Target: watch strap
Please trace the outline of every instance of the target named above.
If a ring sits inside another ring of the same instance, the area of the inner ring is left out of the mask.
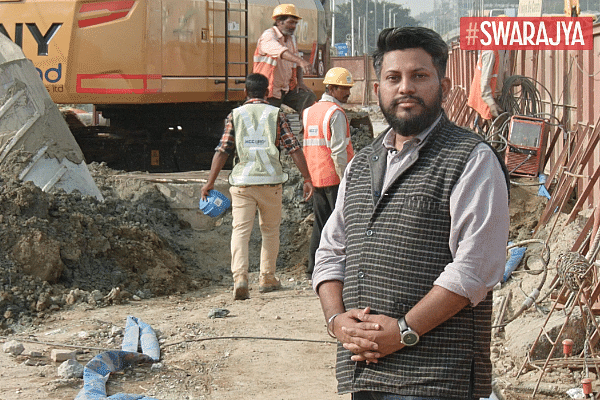
[[[405,317],[402,317],[398,319],[398,324],[400,331],[401,334],[409,329],[410,329],[407,324],[405,320]]]

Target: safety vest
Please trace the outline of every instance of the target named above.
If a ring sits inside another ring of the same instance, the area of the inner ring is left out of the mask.
[[[482,61],[482,57],[480,56],[474,73],[467,104],[481,115],[482,118],[489,120],[493,118],[488,105],[482,98],[481,87]],[[495,93],[499,68],[499,52],[494,49],[494,64],[490,81],[490,86],[492,93]]]
[[[257,45],[253,58],[253,73],[259,73],[267,77],[269,82],[269,93],[268,97],[273,97],[274,72],[277,66],[278,57],[274,57],[266,54],[262,54]],[[297,73],[296,68],[292,68],[292,75],[289,84],[289,91],[293,90],[297,85]],[[292,48],[287,49],[294,55],[297,55],[297,48],[296,39],[294,35],[291,36],[292,42]],[[286,45],[285,40],[285,35],[277,40],[283,45]],[[273,35],[277,36],[277,32],[273,26]]]
[[[340,106],[333,102],[325,101],[319,101],[310,107],[304,110],[303,117],[304,132],[303,145],[303,150],[308,166],[313,185],[316,187],[324,187],[338,185],[340,182],[340,178],[336,172],[334,163],[331,157],[332,152],[330,146],[332,134],[330,123],[331,118],[335,111],[341,110],[345,115],[344,111]],[[348,120],[346,117],[346,150],[349,162],[354,156],[353,148],[350,139],[350,130]]]
[[[243,186],[273,184],[279,184],[288,180],[288,174],[283,172],[279,157],[279,151],[276,146],[278,117],[280,110],[276,107],[261,103],[254,103],[241,106],[233,110],[233,124],[235,131],[235,139],[237,154],[239,160],[234,167],[229,177],[229,183],[234,186]]]

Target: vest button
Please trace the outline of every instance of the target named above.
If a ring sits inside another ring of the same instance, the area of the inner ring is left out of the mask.
[[[372,236],[373,235],[373,231],[369,229],[369,230],[366,231],[366,235],[368,236]]]
[[[357,275],[359,279],[360,277],[361,279],[364,278],[365,274],[363,271],[359,271]]]
[[[376,161],[380,158],[379,157],[378,155],[374,155],[373,157],[372,155],[372,160],[375,161]]]

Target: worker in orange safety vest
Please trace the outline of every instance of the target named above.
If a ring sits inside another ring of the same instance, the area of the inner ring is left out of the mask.
[[[315,261],[315,254],[319,245],[322,229],[334,209],[339,185],[343,176],[345,168],[354,155],[350,137],[350,125],[342,104],[347,102],[350,95],[350,90],[354,83],[350,73],[346,68],[335,67],[328,71],[323,82],[326,86],[326,90],[319,101],[304,111],[303,116],[304,135],[303,140],[303,149],[315,190],[313,196],[313,208],[314,218],[313,229],[309,247],[309,260],[306,272],[307,278],[311,279]]]
[[[484,120],[490,120],[499,116],[503,111],[496,100],[501,96],[504,79],[507,74],[509,69],[507,65],[508,55],[506,51],[490,50],[483,50],[480,55],[473,78],[467,104],[476,111]]]
[[[262,74],[268,78],[269,84],[269,92],[267,100],[271,105],[278,107],[284,104],[294,109],[301,115],[304,109],[316,102],[316,95],[303,83],[303,76],[312,72],[312,65],[301,57],[298,51],[296,39],[294,33],[297,25],[301,18],[298,14],[294,4],[280,4],[273,10],[272,17],[275,25],[264,31],[258,40],[253,59],[253,72]]]

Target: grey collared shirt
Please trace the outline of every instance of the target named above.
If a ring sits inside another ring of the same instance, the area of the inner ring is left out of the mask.
[[[471,305],[476,306],[502,277],[506,260],[506,250],[509,226],[508,192],[501,166],[492,150],[486,144],[479,144],[472,152],[462,174],[452,191],[450,199],[451,228],[449,244],[453,259],[431,285],[437,285],[471,300]],[[346,239],[344,231],[343,206],[345,198],[346,175],[348,167],[341,182],[335,207],[322,232],[320,246],[317,251],[313,279],[313,289],[317,289],[320,283],[331,280],[344,280]],[[418,158],[418,153],[431,129],[439,122],[439,117],[434,124],[423,132],[407,141],[399,153],[394,147],[394,130],[388,129],[382,145],[388,149],[386,174],[382,193],[386,192],[395,179],[405,171],[412,158]]]

